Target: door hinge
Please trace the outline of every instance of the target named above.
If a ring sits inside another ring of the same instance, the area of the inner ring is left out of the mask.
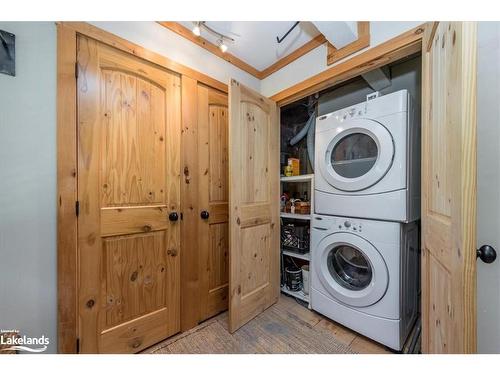
[[[78,67],[78,62],[75,62],[75,78],[78,79],[79,70]]]
[[[80,340],[78,337],[76,340],[76,353],[78,354],[80,351]]]
[[[80,203],[81,202],[77,201],[75,203],[75,213],[77,217],[79,216],[80,208]]]

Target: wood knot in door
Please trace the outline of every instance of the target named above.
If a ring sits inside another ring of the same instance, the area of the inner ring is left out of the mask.
[[[132,282],[136,281],[136,280],[138,276],[138,272],[136,271],[135,271],[131,274],[130,279]]]
[[[130,344],[133,349],[136,349],[140,347],[142,343],[140,339],[139,338],[135,338]]]
[[[90,309],[95,305],[95,303],[94,299],[89,299],[86,303],[86,307]]]

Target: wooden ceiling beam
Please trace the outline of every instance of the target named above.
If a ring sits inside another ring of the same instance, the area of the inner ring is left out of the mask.
[[[233,55],[227,52],[222,52],[218,46],[203,38],[203,37],[194,35],[191,30],[176,22],[158,21],[158,23],[166,28],[190,41],[215,55],[232,64],[255,77],[260,79],[261,73],[260,71]]]

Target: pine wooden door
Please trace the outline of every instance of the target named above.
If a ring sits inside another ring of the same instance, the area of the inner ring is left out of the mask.
[[[179,241],[179,222],[169,220],[169,215],[179,210],[180,160],[180,77],[132,56],[81,36],[78,41],[78,197],[80,209],[78,220],[79,284],[78,301],[80,352],[119,353],[137,352],[179,331],[180,284]]]
[[[235,80],[231,80],[229,90],[229,178],[230,182],[229,201],[230,268],[229,285],[230,294],[229,309],[229,330],[233,332],[277,301],[279,294],[279,178],[279,121],[276,103],[245,87]]]
[[[200,297],[199,301],[200,311],[200,322],[228,309],[229,246],[228,217],[228,202],[229,198],[228,177],[228,97],[214,89],[198,84],[198,138],[199,172],[199,224],[198,228],[199,238],[199,251]]]
[[[472,353],[476,351],[476,53],[476,24],[467,22],[441,22],[428,25],[423,42],[422,190],[422,348],[425,353]]]

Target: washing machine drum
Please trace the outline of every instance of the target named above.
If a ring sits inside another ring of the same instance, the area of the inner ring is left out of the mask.
[[[347,305],[357,307],[365,307],[377,303],[384,295],[388,287],[389,277],[386,264],[381,254],[370,242],[357,235],[349,233],[337,233],[328,236],[322,240],[318,246],[314,267],[323,286],[332,297]]]
[[[387,128],[377,121],[366,119],[355,119],[338,125],[330,130],[322,133],[318,145],[323,160],[320,161],[320,171],[326,181],[336,189],[350,192],[364,190],[375,184],[383,178],[392,165],[394,157],[394,143],[391,135]]]

